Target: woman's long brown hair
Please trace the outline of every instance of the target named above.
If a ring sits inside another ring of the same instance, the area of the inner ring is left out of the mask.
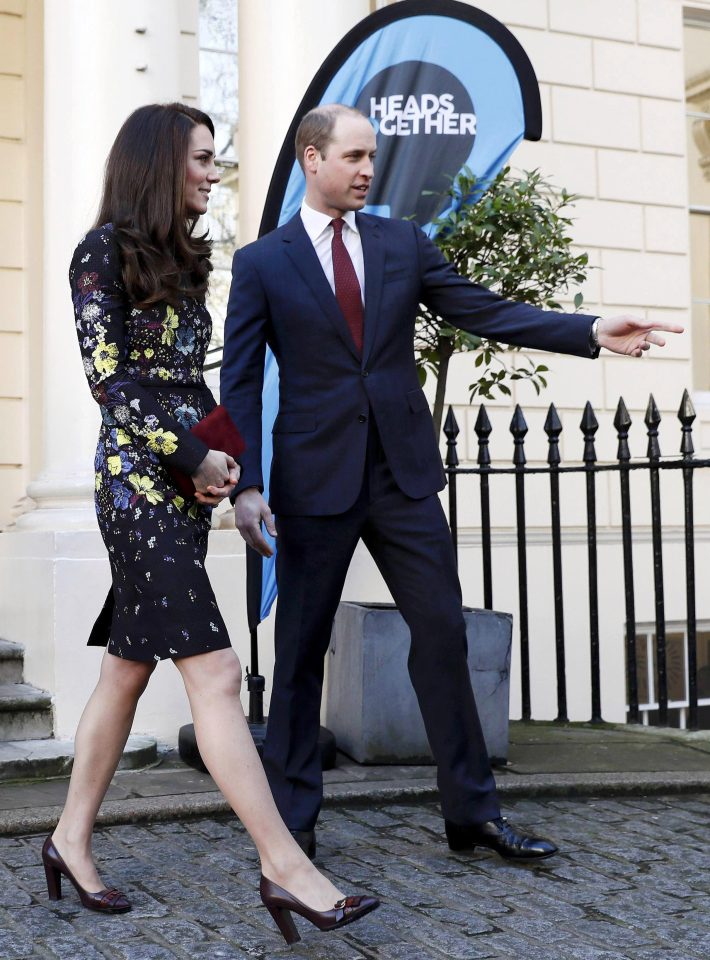
[[[185,183],[190,134],[195,125],[205,125],[214,137],[214,127],[210,118],[200,110],[178,103],[154,104],[138,108],[125,121],[118,134],[107,159],[101,205],[95,227],[112,222],[121,257],[124,284],[131,301],[144,309],[163,301],[175,306],[182,297],[205,298],[210,270],[211,242],[207,235],[195,236],[193,232],[198,217],[187,212],[185,204]]]

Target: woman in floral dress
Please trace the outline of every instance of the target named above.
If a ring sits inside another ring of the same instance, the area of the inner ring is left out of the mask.
[[[106,646],[99,681],[84,711],[75,739],[75,758],[66,805],[54,834],[45,841],[43,857],[51,899],[60,897],[62,875],[73,883],[85,907],[106,912],[124,912],[132,908],[125,894],[101,884],[91,853],[94,820],[128,737],[138,700],[159,660],[171,659],[183,676],[203,761],[258,847],[262,869],[261,896],[289,942],[298,937],[288,911],[297,911],[325,930],[350,922],[378,905],[373,897],[344,897],[309,861],[284,825],[276,810],[239,701],[241,670],[216,603],[205,568],[211,507],[231,493],[240,470],[228,453],[211,450],[189,430],[216,405],[201,373],[212,330],[204,299],[211,267],[209,238],[193,233],[199,216],[206,213],[210,189],[217,182],[212,123],[203,112],[178,104],[144,106],[127,118],[108,158],[102,205],[97,224],[78,244],[69,271],[83,366],[102,419],[95,462],[96,512],[112,570],[112,588],[88,642]],[[176,468],[191,476],[197,493],[186,499],[176,491],[169,468]]]

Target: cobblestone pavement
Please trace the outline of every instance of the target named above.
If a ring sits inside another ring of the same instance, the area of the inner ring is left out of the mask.
[[[42,837],[0,839],[0,959],[85,960],[232,960],[292,957],[313,960],[479,960],[706,960],[710,955],[710,796],[685,797],[527,801],[509,804],[514,819],[560,841],[564,853],[536,867],[510,866],[491,853],[451,854],[444,840],[436,804],[391,805],[324,810],[319,831],[319,861],[347,890],[368,890],[381,896],[382,908],[364,920],[337,933],[323,934],[297,919],[304,941],[287,948],[258,899],[255,849],[236,820],[222,819],[107,828],[97,832],[95,848],[106,881],[124,889],[134,900],[134,910],[125,916],[99,916],[82,909],[71,886],[60,903],[49,904],[39,855]]]

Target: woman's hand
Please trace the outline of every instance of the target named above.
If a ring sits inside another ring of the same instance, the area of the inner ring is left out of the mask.
[[[199,502],[206,505],[217,505],[231,493],[240,476],[240,467],[230,455],[220,451],[210,450],[191,477],[196,489],[195,499]]]

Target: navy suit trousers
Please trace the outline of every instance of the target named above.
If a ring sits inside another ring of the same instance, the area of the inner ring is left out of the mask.
[[[461,592],[449,529],[437,494],[415,500],[402,493],[391,476],[371,417],[361,492],[353,506],[342,514],[326,516],[277,516],[278,543],[277,574],[279,593],[276,617],[276,660],[263,762],[279,811],[290,829],[307,830],[314,828],[322,801],[322,773],[317,742],[325,655],[348,568],[359,539],[364,540],[412,633],[408,667],[437,767],[443,817],[460,825],[484,822],[501,814],[469,677]]]

